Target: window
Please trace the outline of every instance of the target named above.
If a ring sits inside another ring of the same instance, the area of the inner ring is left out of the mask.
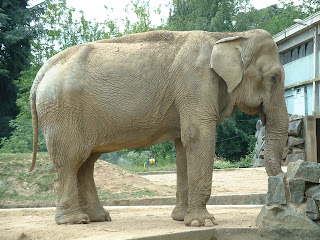
[[[313,53],[313,41],[308,41],[310,42],[304,43],[292,49],[287,51],[280,55],[280,58],[281,62],[283,65],[291,62],[301,58],[309,55]]]

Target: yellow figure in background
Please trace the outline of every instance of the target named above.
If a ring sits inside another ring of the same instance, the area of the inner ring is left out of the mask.
[[[158,161],[154,158],[150,158],[149,160],[148,158],[144,164],[144,168],[149,167],[152,165],[155,165],[153,166],[157,167],[157,163]]]

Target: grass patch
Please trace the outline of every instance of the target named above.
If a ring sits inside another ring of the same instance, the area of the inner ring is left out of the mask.
[[[31,165],[31,153],[16,153],[18,154],[4,153],[0,154],[0,202],[12,200],[20,201],[33,200],[50,200],[55,199],[55,195],[52,190],[54,186],[56,175],[48,153],[40,153],[38,155],[36,168],[32,172],[28,172]]]
[[[220,169],[235,168],[237,167],[235,163],[232,163],[229,161],[215,160],[214,165],[214,169]]]
[[[143,172],[158,171],[162,171],[175,170],[176,168],[176,164],[171,163],[163,166],[154,167],[154,166],[144,168],[143,166],[129,165],[125,164],[121,164],[117,165],[119,167],[127,171],[136,173],[137,172]]]

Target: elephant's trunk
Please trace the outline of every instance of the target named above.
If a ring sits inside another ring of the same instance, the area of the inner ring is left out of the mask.
[[[265,141],[265,155],[264,155],[266,171],[269,176],[275,176],[282,173],[281,166],[281,161],[284,148],[285,147],[288,135],[288,115],[286,106],[284,98],[281,102],[277,104],[272,106],[272,109],[264,108],[264,110],[266,117],[266,123],[265,128],[266,126]]]

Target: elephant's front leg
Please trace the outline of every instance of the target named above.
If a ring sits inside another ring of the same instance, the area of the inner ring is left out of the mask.
[[[171,217],[175,220],[179,221],[183,221],[186,215],[188,206],[188,184],[187,165],[186,152],[181,141],[181,138],[179,138],[174,140],[176,153],[177,175],[177,182],[176,201],[176,205],[171,215]]]
[[[213,122],[203,121],[205,122],[198,121],[198,125],[194,125],[187,129],[187,134],[185,137],[184,145],[186,150],[187,160],[188,182],[188,208],[187,213],[184,219],[185,224],[189,226],[213,226],[217,223],[214,217],[206,210],[206,204],[209,199],[211,194],[212,180],[213,164],[215,153],[215,136],[216,124]]]

